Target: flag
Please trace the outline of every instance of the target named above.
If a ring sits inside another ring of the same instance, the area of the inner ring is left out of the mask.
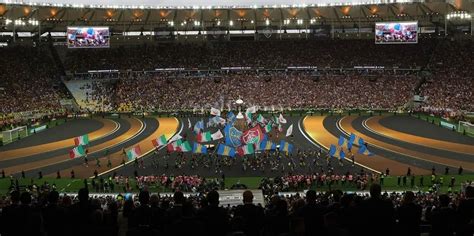
[[[246,122],[249,124],[252,122],[252,113],[246,112],[245,115]]]
[[[221,114],[220,110],[212,107],[210,113],[212,115],[216,116],[220,116]]]
[[[241,140],[242,132],[233,126],[229,124],[227,124],[224,129],[225,139],[226,146],[227,145],[235,147],[240,146],[241,146]]]
[[[271,132],[272,128],[272,122],[271,121],[267,123],[264,128],[265,132],[267,133]]]
[[[208,122],[207,125],[208,127],[217,125],[218,124],[224,125],[226,122],[227,121],[219,116],[213,116],[215,117],[210,117]]]
[[[166,139],[165,135],[160,136],[159,138],[155,139],[152,140],[153,145],[156,147],[162,146],[166,144],[167,143],[167,139]]]
[[[293,152],[293,145],[289,143],[282,140],[281,140],[279,149],[280,151],[289,153]]]
[[[89,138],[87,133],[86,135],[84,135],[74,138],[74,142],[76,146],[82,145],[86,145],[89,144]]]
[[[176,151],[181,152],[188,152],[192,151],[192,148],[189,142],[187,141],[183,141],[185,142],[181,142],[181,143],[178,147],[177,145]]]
[[[256,126],[248,130],[244,131],[241,137],[241,140],[243,144],[256,144],[262,141],[264,136],[264,134],[259,125]]]
[[[188,117],[188,129],[192,129],[190,128],[192,127],[190,119]]]
[[[355,134],[351,133],[349,139],[347,143],[347,148],[350,150],[351,149],[356,138]]]
[[[204,123],[201,119],[201,121],[198,121],[194,126],[194,131],[196,134],[200,132],[200,131],[204,129]]]
[[[360,136],[358,142],[359,146],[364,146],[365,144],[365,142]]]
[[[285,118],[284,118],[282,114],[280,114],[278,119],[279,123],[284,124],[288,123],[287,122]]]
[[[182,139],[182,135],[181,137],[179,133],[175,134],[169,141],[169,143],[175,142],[176,141]]]
[[[212,140],[212,137],[210,132],[208,131],[206,132],[202,132],[198,133],[198,134],[196,138],[197,142],[208,142]]]
[[[260,113],[257,118],[257,122],[262,123],[262,124],[265,123],[265,119]]]
[[[342,136],[340,136],[338,142],[338,146],[341,146],[341,148],[344,144],[346,139]]]
[[[78,146],[69,151],[69,157],[72,159],[81,157],[85,155],[85,151],[83,147],[83,146],[79,145],[81,146]]]
[[[283,130],[282,125],[280,124],[278,124],[278,132],[282,132]]]
[[[336,155],[336,150],[337,150],[335,145],[331,144],[329,151],[329,155],[330,157],[334,157],[335,153]]]
[[[128,159],[128,160],[132,160],[139,157],[140,155],[141,157],[141,150],[139,145],[137,145],[135,146],[126,152]]]
[[[253,144],[248,144],[237,148],[237,153],[241,156],[243,156],[249,154],[253,154],[254,152],[254,148]]]
[[[179,146],[180,146],[182,142],[181,139],[179,139],[173,142],[170,141],[168,145],[167,144],[167,148],[168,152],[178,151],[177,150]]]
[[[287,130],[286,135],[286,137],[288,137],[292,135],[293,128],[293,124],[291,124]]]
[[[248,113],[252,113],[250,114],[256,113],[256,106],[252,106],[252,107],[247,108],[245,113],[247,114]]]
[[[219,144],[217,152],[218,155],[234,157],[235,155],[235,149],[231,147],[227,146],[223,144]]]
[[[234,113],[230,111],[227,113],[227,122],[232,123],[235,121],[236,117]]]
[[[215,133],[211,134],[211,136],[212,140],[218,140],[223,138],[224,136],[220,130],[217,130]]]
[[[341,160],[345,159],[345,154],[343,150],[341,149],[339,153],[339,157]]]
[[[192,152],[194,153],[198,153],[207,154],[207,147],[205,145],[201,145],[201,144],[195,142],[193,148]]]
[[[259,146],[259,150],[275,150],[276,148],[276,144],[270,141],[266,140],[265,140],[261,142],[260,142]]]
[[[373,156],[374,154],[368,150],[366,146],[365,145],[361,145],[358,151],[358,154],[362,154],[368,156]]]

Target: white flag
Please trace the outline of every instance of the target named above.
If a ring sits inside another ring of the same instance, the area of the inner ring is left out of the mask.
[[[256,106],[251,106],[253,107],[250,107],[246,109],[246,113],[256,113]]]
[[[293,128],[293,124],[291,124],[288,128],[286,133],[286,137],[288,137],[292,135]]]
[[[288,122],[286,120],[282,115],[281,113],[278,119],[279,121],[279,123],[285,124]]]
[[[211,134],[212,140],[216,140],[221,139],[224,137],[221,131],[219,130],[215,132],[216,133]]]
[[[192,129],[190,128],[192,127],[190,119],[188,117],[188,129]]]
[[[172,137],[168,142],[169,143],[171,143],[180,139],[182,139],[182,136],[178,133]]]
[[[218,116],[222,115],[221,114],[220,110],[212,107],[211,110],[210,114],[213,115]]]

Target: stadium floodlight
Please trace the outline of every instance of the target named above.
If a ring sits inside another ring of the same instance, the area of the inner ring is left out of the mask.
[[[200,26],[200,22],[198,21],[194,21],[194,26]]]
[[[38,26],[39,25],[39,21],[38,20],[30,19],[29,18],[28,23],[29,25]]]
[[[297,22],[298,25],[302,25],[303,23],[303,19],[298,19]]]
[[[316,23],[316,19],[312,18],[311,20],[310,18],[310,24],[312,24]]]
[[[448,20],[455,19],[466,20],[470,20],[472,17],[472,15],[465,11],[454,11],[456,12],[452,12],[446,15],[446,17]]]
[[[229,23],[230,26],[234,26],[232,25],[234,24],[232,20],[230,20]]]
[[[254,20],[251,20],[251,24],[254,24]]]
[[[25,21],[24,23],[21,19],[18,19],[14,21],[14,24],[20,26],[21,26],[25,25]]]
[[[270,20],[267,18],[265,21],[265,23],[267,26],[270,25]]]
[[[221,25],[221,21],[219,19],[217,22],[217,26],[220,26]]]
[[[5,24],[8,25],[12,23],[13,21],[9,19],[5,19]]]
[[[169,21],[168,23],[170,26],[174,26],[174,22],[173,21]]]

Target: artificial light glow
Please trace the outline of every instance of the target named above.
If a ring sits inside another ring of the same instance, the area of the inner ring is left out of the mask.
[[[265,21],[265,23],[267,26],[270,25],[270,20],[267,18]]]
[[[232,24],[234,24],[232,20],[230,22],[229,20],[229,25],[232,26],[234,25]]]

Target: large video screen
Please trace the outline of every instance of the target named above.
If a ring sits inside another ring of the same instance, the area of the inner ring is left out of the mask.
[[[108,48],[110,45],[110,34],[109,27],[67,27],[67,42],[68,48]]]
[[[414,43],[418,43],[418,22],[380,22],[376,23],[375,28],[375,44],[395,44]]]

